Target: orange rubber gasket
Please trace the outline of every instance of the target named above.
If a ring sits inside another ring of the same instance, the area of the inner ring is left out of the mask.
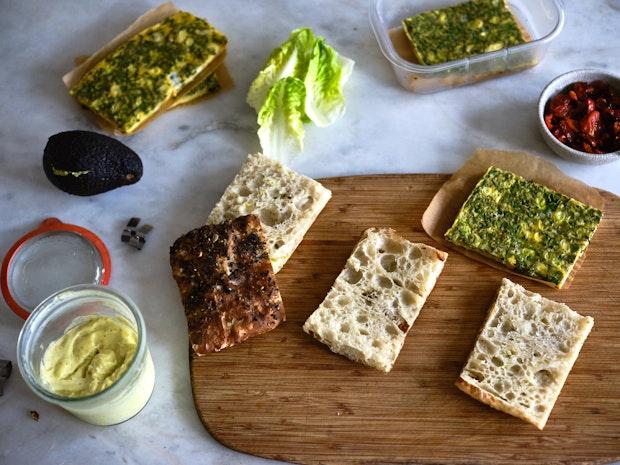
[[[72,232],[82,237],[92,244],[99,254],[102,260],[102,276],[99,284],[106,285],[109,283],[111,272],[111,261],[109,251],[101,239],[94,233],[82,227],[76,225],[64,223],[56,218],[46,218],[38,227],[24,235],[16,242],[11,247],[4,258],[0,272],[0,285],[3,296],[9,307],[19,316],[25,320],[28,318],[31,312],[21,306],[15,299],[11,293],[8,278],[8,272],[14,258],[18,251],[26,242],[35,237],[49,232],[58,231]]]

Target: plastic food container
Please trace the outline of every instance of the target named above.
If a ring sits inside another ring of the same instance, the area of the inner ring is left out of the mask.
[[[407,90],[420,93],[430,93],[441,90],[475,82],[535,66],[544,56],[550,44],[563,28],[565,17],[563,7],[559,0],[507,0],[508,5],[519,22],[526,30],[531,40],[527,43],[496,51],[436,65],[420,65],[415,63],[409,44],[401,26],[401,20],[422,12],[457,4],[460,0],[427,0],[423,1],[407,0],[370,0],[370,22],[382,53],[390,63],[400,84]]]
[[[44,300],[29,316],[20,333],[18,341],[18,365],[22,376],[32,391],[44,400],[58,405],[88,423],[99,425],[108,425],[120,423],[136,415],[148,402],[154,387],[155,372],[151,356],[147,345],[144,321],[137,307],[130,299],[118,292],[100,285],[78,285],[60,291]],[[137,349],[125,372],[112,384],[100,392],[85,397],[64,397],[49,390],[40,377],[41,362],[50,343],[58,339],[80,318],[88,317],[89,315],[122,316],[135,328],[138,338]]]

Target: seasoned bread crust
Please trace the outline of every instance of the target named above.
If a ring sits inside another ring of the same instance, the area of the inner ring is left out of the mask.
[[[180,291],[188,325],[190,343],[195,354],[202,355],[235,345],[251,337],[272,330],[285,320],[284,308],[269,258],[264,233],[259,219],[252,214],[216,225],[207,225],[193,230],[176,240],[170,251],[170,262],[173,274]]]

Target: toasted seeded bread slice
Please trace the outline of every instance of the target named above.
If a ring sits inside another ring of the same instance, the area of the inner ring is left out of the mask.
[[[258,215],[265,231],[272,264],[275,274],[281,269],[300,243],[308,230],[331,197],[331,192],[316,181],[295,172],[273,159],[261,154],[251,154],[247,159],[236,176],[210,214],[206,223],[214,224],[248,214]]]
[[[405,337],[418,315],[443,268],[447,254],[430,246],[412,243],[399,236],[391,229],[373,229],[366,230],[331,289],[317,310],[312,313],[305,323],[303,329],[320,341],[328,345],[332,351],[385,372],[390,371],[404,343]]]
[[[456,384],[458,388],[487,405],[532,423],[539,429],[543,429],[565,381],[593,325],[593,318],[576,313],[564,304],[555,302],[529,291],[507,279],[503,279],[497,299],[491,308],[474,348]]]
[[[285,317],[282,301],[267,252],[266,242],[259,219],[251,214],[217,225],[208,225],[193,230],[178,239],[170,249],[170,261],[174,277],[179,287],[188,323],[190,343],[196,355],[204,355],[239,343],[251,337],[274,329]]]

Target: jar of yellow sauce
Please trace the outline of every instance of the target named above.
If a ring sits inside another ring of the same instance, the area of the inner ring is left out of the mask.
[[[21,331],[18,341],[18,363],[21,374],[33,392],[45,400],[58,405],[88,423],[99,425],[110,425],[122,422],[136,415],[148,402],[154,387],[155,371],[147,344],[144,320],[136,305],[126,296],[106,286],[96,285],[77,285],[60,291],[45,299],[30,315]]]

